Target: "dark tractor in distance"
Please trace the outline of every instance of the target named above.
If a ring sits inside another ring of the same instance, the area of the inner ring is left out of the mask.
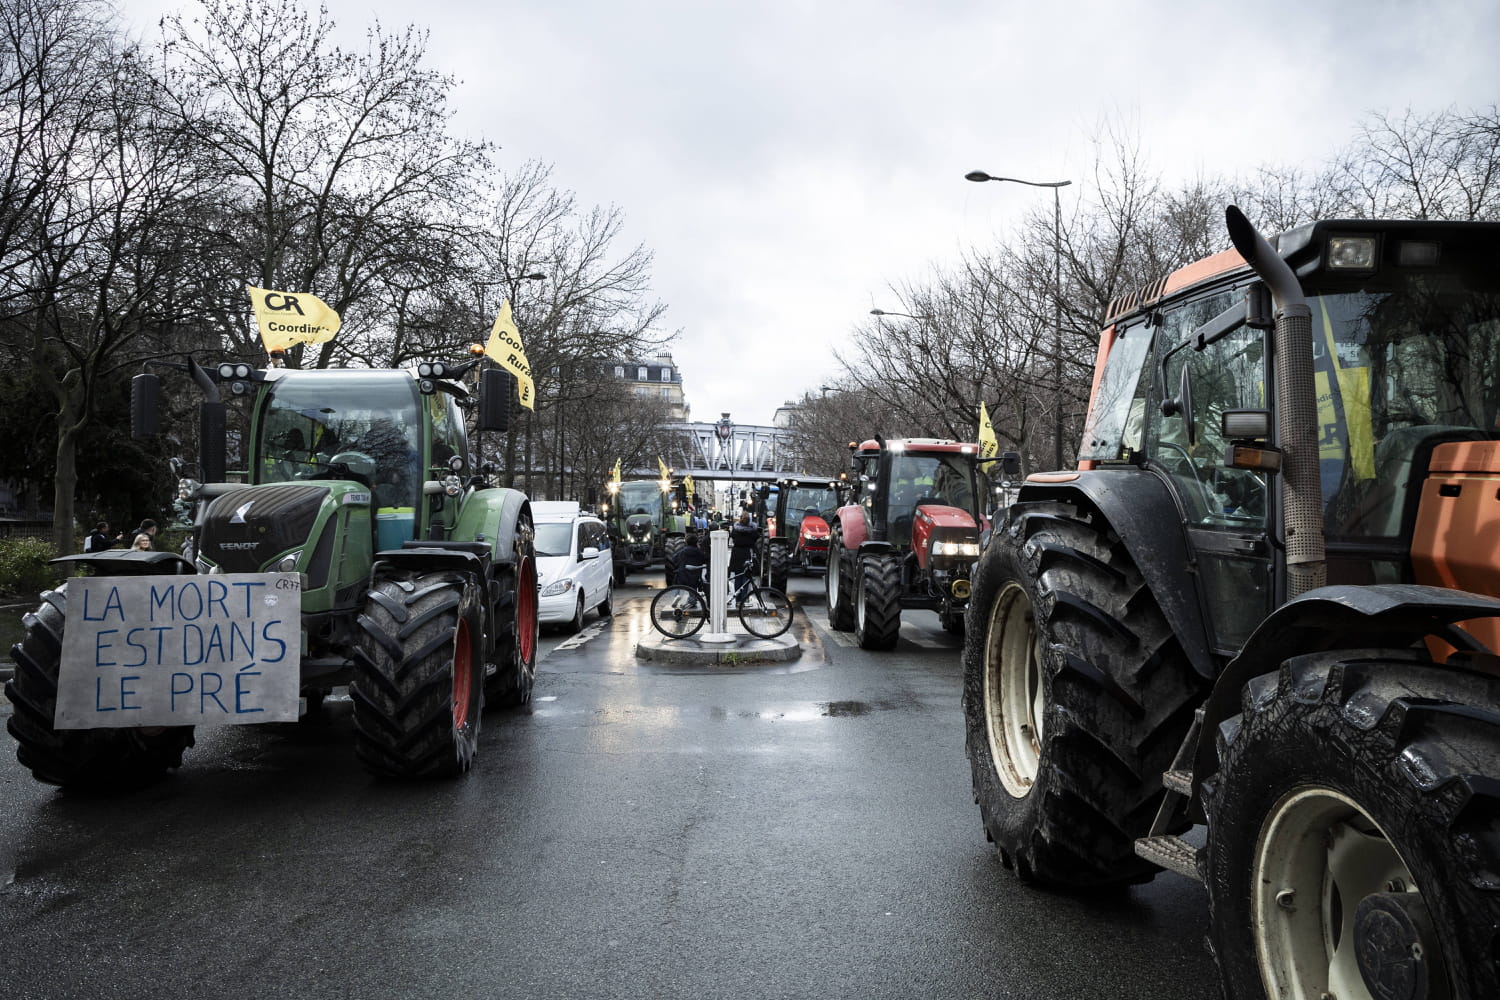
[[[227,364],[206,371],[190,359],[175,367],[190,374],[201,390],[201,464],[206,482],[192,485],[198,502],[192,562],[172,552],[136,553],[117,550],[64,558],[96,575],[293,573],[300,582],[300,695],[306,712],[315,713],[330,688],[347,684],[353,705],[356,753],[367,770],[385,777],[449,776],[467,770],[477,746],[483,703],[521,704],[531,699],[537,646],[537,592],[529,501],[518,491],[489,487],[474,471],[462,407],[471,397],[461,380],[475,365],[430,363],[412,370],[298,370]],[[69,615],[69,583],[45,593],[13,652],[17,671],[5,691],[16,708],[7,728],[18,741],[18,758],[42,781],[68,786],[96,786],[141,780],[180,764],[183,750],[193,744],[192,726],[71,730],[53,728],[64,627]],[[220,390],[249,409],[244,470],[226,474],[226,410]],[[512,383],[499,371],[488,371],[481,408],[482,429],[504,429]],[[159,376],[142,373],[133,384],[133,421],[140,436],[156,433]]]
[[[630,572],[641,572],[661,566],[669,583],[673,578],[677,554],[685,544],[686,518],[681,509],[681,501],[670,480],[641,480],[608,484],[610,508],[606,519],[611,545],[615,585],[624,585]]]
[[[1268,241],[1233,207],[1226,214],[1233,249],[1188,266],[1110,306],[1077,469],[1029,476],[978,564],[965,651],[964,711],[976,802],[1003,863],[1027,881],[1089,890],[1147,881],[1166,868],[1206,884],[1210,944],[1228,1000],[1271,997],[1480,999],[1500,996],[1500,504],[1500,224],[1339,220],[1311,223]]]
[[[835,477],[800,477],[778,479],[774,485],[761,487],[757,492],[756,517],[765,528],[760,555],[761,575],[771,587],[784,591],[790,571],[795,568],[807,574],[827,566],[830,536],[828,520],[838,505],[838,490],[843,481]]]
[[[898,641],[902,608],[936,610],[945,629],[961,631],[970,592],[971,569],[979,554],[980,533],[988,525],[984,511],[988,494],[984,476],[978,470],[976,444],[923,438],[885,440],[879,437],[851,447],[851,470],[848,503],[832,513],[829,563],[825,576],[828,616],[833,629],[854,631],[862,649],[892,650]]]

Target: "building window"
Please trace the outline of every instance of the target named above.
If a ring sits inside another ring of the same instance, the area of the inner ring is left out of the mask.
[[[672,371],[670,367],[663,367],[660,372],[660,382],[672,382],[671,370]]]
[[[667,388],[664,388],[660,390],[661,397],[666,400],[670,400],[671,396],[671,390]]]
[[[625,374],[624,366],[617,365],[614,369],[615,376],[619,378],[624,378]]]
[[[648,381],[649,377],[648,368],[644,366],[638,367],[637,381]]]

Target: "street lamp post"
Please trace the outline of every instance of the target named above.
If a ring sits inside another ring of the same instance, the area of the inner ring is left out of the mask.
[[[1070,180],[1047,182],[1036,182],[1007,177],[994,176],[983,171],[975,170],[966,174],[965,179],[974,182],[994,181],[1019,183],[1030,186],[1052,188],[1054,193],[1054,283],[1055,305],[1054,316],[1055,324],[1053,346],[1054,352],[1053,367],[1055,400],[1054,441],[1054,469],[1061,469],[1063,464],[1062,352],[1060,253],[1060,188],[1071,184]]]

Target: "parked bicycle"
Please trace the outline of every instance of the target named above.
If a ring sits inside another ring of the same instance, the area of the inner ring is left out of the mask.
[[[748,633],[759,638],[774,638],[785,633],[792,625],[794,608],[785,593],[772,587],[754,586],[752,579],[745,577],[731,578],[726,598],[729,606],[736,607],[740,622]],[[695,585],[675,584],[658,593],[651,603],[651,618],[653,626],[669,638],[686,638],[701,630],[709,615],[709,584],[701,572]]]

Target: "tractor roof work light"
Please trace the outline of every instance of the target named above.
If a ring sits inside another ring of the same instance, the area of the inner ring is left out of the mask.
[[[1377,255],[1377,239],[1373,236],[1331,236],[1328,241],[1328,253],[1327,262],[1330,270],[1351,271],[1372,271],[1376,269]]]

